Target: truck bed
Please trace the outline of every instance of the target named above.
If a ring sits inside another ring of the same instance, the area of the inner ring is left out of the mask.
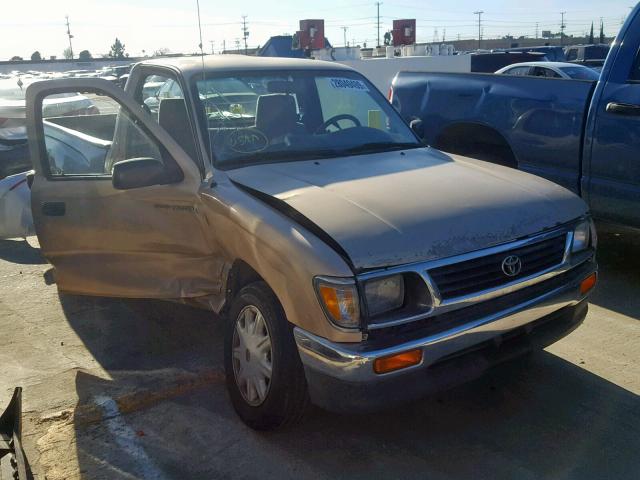
[[[407,121],[418,118],[424,122],[425,141],[442,150],[506,164],[545,177],[579,193],[579,182],[583,128],[589,104],[596,82],[587,81],[472,73],[434,73],[400,72],[393,81],[393,103]]]

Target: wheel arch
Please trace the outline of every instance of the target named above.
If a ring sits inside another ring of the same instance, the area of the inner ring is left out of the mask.
[[[232,264],[227,275],[225,286],[225,302],[222,310],[226,313],[235,295],[245,286],[258,281],[264,281],[268,285],[264,278],[247,262],[241,259],[236,259]]]
[[[496,129],[481,123],[469,122],[448,124],[437,136],[433,146],[438,149],[449,153],[458,154],[518,169],[518,160],[508,140]]]

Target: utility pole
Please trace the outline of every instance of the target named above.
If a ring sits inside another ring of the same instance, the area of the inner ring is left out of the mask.
[[[226,40],[227,39],[223,40],[223,52],[222,52],[223,54],[226,53]]]
[[[214,54],[215,54],[214,45],[215,45],[215,41],[211,40],[210,41],[211,49],[211,53]]]
[[[382,2],[376,2],[377,10],[377,45],[379,48],[380,44],[380,4],[381,6]]]
[[[562,11],[564,12],[561,12],[561,26],[560,42],[560,46],[563,46],[564,42],[564,31],[566,27],[565,20],[564,20],[566,13],[566,11]]]
[[[72,41],[73,36],[70,31],[69,15],[68,17],[68,15],[65,17],[66,19],[67,33],[69,41],[69,46],[71,58],[72,60],[74,56],[73,54]]]
[[[536,22],[535,34],[535,38],[538,39],[539,37],[539,24],[540,23]]]
[[[244,42],[245,55],[249,54],[248,53],[247,44],[247,39],[249,35],[248,27],[247,27],[246,23],[247,15],[243,15],[242,18],[243,25],[242,29]]]
[[[346,26],[344,26],[340,28],[344,29],[343,30],[343,35],[344,45],[345,47],[348,46],[347,43],[347,33],[348,27]]]
[[[475,10],[474,15],[478,15],[478,50],[482,49],[481,48],[482,31],[481,26],[481,17],[484,12],[485,11],[476,11]]]
[[[442,40],[443,44],[446,40],[446,28],[443,29],[443,35]]]

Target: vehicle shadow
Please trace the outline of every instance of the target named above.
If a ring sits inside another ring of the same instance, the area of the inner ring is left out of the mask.
[[[22,239],[9,240],[5,239],[0,239],[0,259],[19,264],[30,264],[34,265],[47,263],[46,262],[41,255],[39,248],[32,247],[26,240]]]
[[[612,227],[598,225],[598,233],[599,241],[597,257],[599,265],[599,282],[598,286],[590,299],[590,303],[621,313],[630,317],[640,319],[640,295],[636,294],[640,291],[640,233],[616,230]]]
[[[279,433],[270,440],[288,454],[298,451],[299,459],[327,477],[356,478],[573,478],[578,479],[631,478],[640,466],[640,459],[635,453],[640,445],[640,402],[638,396],[549,353],[541,352],[525,364],[508,364],[495,369],[483,378],[430,399],[376,415],[336,417],[322,411],[299,430],[301,435]]]
[[[110,376],[110,381],[79,372],[75,383],[79,400],[74,419],[77,459],[82,478],[306,478],[573,478],[577,479],[630,478],[640,469],[640,401],[638,396],[546,351],[495,369],[481,379],[434,397],[378,414],[364,415],[336,415],[314,408],[303,423],[280,432],[264,434],[251,431],[238,420],[229,404],[222,376],[222,325],[208,312],[158,301],[101,299],[59,295],[67,319],[92,354]],[[208,379],[190,390],[174,389],[174,378],[184,378],[185,373]]]

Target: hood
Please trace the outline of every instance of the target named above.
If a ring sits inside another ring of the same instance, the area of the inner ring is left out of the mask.
[[[283,201],[319,227],[337,242],[348,255],[357,270],[385,267],[452,256],[507,242],[546,230],[575,219],[587,212],[585,203],[571,192],[546,180],[516,170],[458,156],[450,156],[429,147],[399,152],[388,152],[322,160],[258,165],[227,171],[229,177],[237,183]]]

